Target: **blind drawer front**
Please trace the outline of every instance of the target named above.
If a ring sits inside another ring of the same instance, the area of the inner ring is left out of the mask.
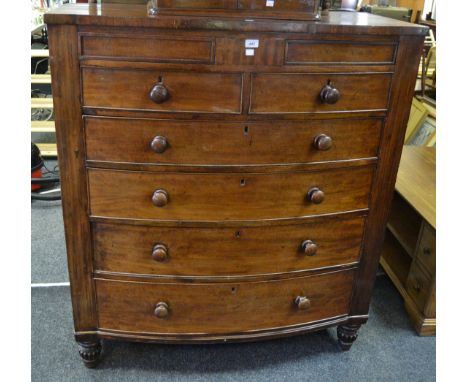
[[[211,63],[214,49],[214,41],[210,40],[194,39],[190,37],[183,39],[182,37],[176,38],[171,38],[167,36],[146,35],[134,34],[133,33],[127,36],[87,35],[81,36],[81,54],[85,57],[92,57],[110,59],[120,59],[128,61],[143,61],[166,62],[189,63]]]
[[[286,42],[286,55],[285,62],[288,64],[299,64],[303,65],[310,64],[393,64],[395,61],[397,43],[389,42],[377,42],[369,43],[365,42],[314,40],[290,40]]]

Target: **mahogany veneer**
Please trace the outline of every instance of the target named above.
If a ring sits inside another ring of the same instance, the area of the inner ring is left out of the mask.
[[[47,13],[59,158],[61,168],[64,217],[76,339],[86,366],[96,366],[103,338],[175,343],[245,341],[298,334],[338,325],[339,344],[346,351],[357,337],[357,329],[367,320],[369,304],[387,219],[426,28],[368,14],[330,12],[329,16],[317,14],[318,0],[275,2],[273,7],[262,1],[187,1],[183,3],[166,0],[158,10],[135,4],[69,5]]]

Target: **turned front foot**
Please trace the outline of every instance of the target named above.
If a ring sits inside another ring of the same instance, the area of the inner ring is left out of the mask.
[[[102,346],[100,340],[93,341],[78,341],[79,349],[79,353],[86,367],[91,368],[95,368],[98,363],[102,350]]]
[[[341,325],[337,327],[337,332],[338,340],[340,347],[343,351],[348,351],[351,347],[354,342],[357,338],[358,334],[358,330],[360,327],[360,325]]]

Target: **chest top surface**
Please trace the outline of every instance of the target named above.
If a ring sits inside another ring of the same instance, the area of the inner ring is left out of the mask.
[[[221,10],[215,13],[205,10],[196,13],[184,14],[176,13],[168,15],[148,15],[147,6],[138,4],[69,4],[53,10],[45,15],[45,23],[50,24],[63,24],[96,25],[119,27],[149,27],[169,29],[208,30],[281,32],[313,33],[327,33],[336,34],[345,33],[379,35],[426,35],[427,27],[400,21],[367,13],[355,12],[337,12],[333,11],[319,21],[308,20],[308,13],[304,12],[303,21],[297,17],[293,20],[279,14],[266,18],[259,15],[246,12],[229,12]]]

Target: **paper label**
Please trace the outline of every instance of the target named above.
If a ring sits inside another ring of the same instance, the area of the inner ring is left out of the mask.
[[[246,40],[245,41],[245,48],[258,48],[259,46],[259,40],[257,39],[248,39]]]
[[[245,55],[248,56],[254,56],[255,52],[255,50],[253,49],[245,49]]]
[[[274,0],[267,0],[266,2],[266,6],[269,7],[274,7]]]

